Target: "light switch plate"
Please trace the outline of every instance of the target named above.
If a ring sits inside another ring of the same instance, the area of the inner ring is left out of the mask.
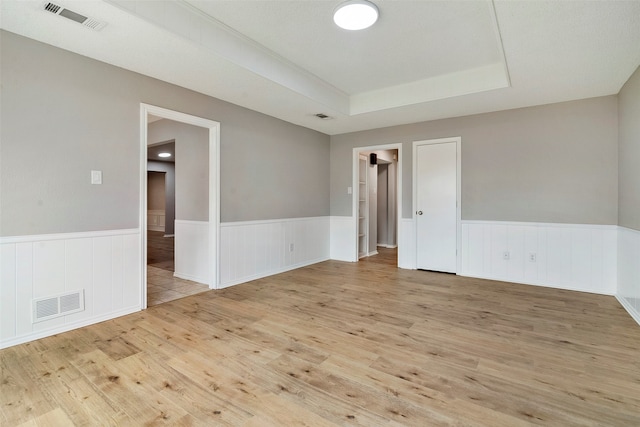
[[[91,173],[91,184],[97,184],[95,185],[102,184],[102,171],[96,170],[92,170]]]

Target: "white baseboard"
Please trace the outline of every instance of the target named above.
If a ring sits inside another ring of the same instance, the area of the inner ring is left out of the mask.
[[[416,269],[415,234],[414,220],[411,218],[402,218],[399,223],[398,238],[398,267],[405,269]]]
[[[617,226],[599,225],[534,223],[486,221],[462,221],[462,264],[460,274],[465,276],[565,289],[609,295],[615,295],[617,286]],[[535,261],[531,260],[531,254],[535,254]],[[504,256],[506,251],[509,255],[507,260]]]
[[[17,337],[0,341],[0,349],[6,348],[54,335],[59,334],[83,327],[120,317],[140,311],[140,305],[134,306],[115,311],[101,316],[96,316],[90,319],[86,319],[68,323],[63,325],[37,331],[30,334]]]
[[[330,245],[330,217],[301,218],[225,223],[221,224],[220,257],[220,288],[226,287],[275,274],[329,259]]]
[[[271,271],[267,273],[259,273],[251,276],[247,276],[237,279],[233,281],[229,281],[221,284],[219,288],[224,288],[244,283],[282,273],[304,267],[328,260],[330,258],[320,258],[317,259],[281,268],[281,269]]]
[[[627,298],[621,297],[617,295],[616,294],[616,298],[623,307],[634,320],[640,325],[640,313],[635,306],[631,304]]]
[[[636,322],[640,325],[640,231],[635,230],[623,227],[618,227],[618,283],[616,295],[618,300]]]
[[[7,237],[0,240],[0,348],[29,341],[120,316],[141,309],[142,284],[140,233],[138,229]],[[34,323],[31,315],[33,300],[62,293],[70,289],[84,290],[84,310]]]
[[[205,221],[175,220],[175,271],[174,276],[204,284],[209,285],[209,269],[210,263],[214,261],[209,259],[209,223]]]
[[[356,225],[354,218],[350,216],[330,216],[330,259],[349,262],[357,262],[357,242],[355,238],[356,233],[355,229]]]
[[[202,284],[206,284],[207,286],[211,286],[207,283],[206,282],[206,278],[198,276],[195,276],[187,274],[176,272],[174,272],[173,276],[180,279],[187,280],[195,282]]]
[[[140,229],[130,229],[27,236],[0,237],[0,349],[110,319],[141,310],[141,264]],[[498,222],[492,221],[463,221],[462,258],[462,275],[474,277],[612,295],[616,297],[636,322],[640,320],[640,231],[614,226]],[[348,232],[356,224],[351,217],[316,217],[306,218],[228,223],[221,225],[221,288],[280,273],[337,257],[354,257],[355,241]],[[70,288],[85,289],[85,311],[34,324],[31,318],[31,300],[58,293]],[[412,243],[413,219],[401,219],[399,232],[398,257],[399,268],[415,268],[415,254]],[[176,276],[195,281],[202,279],[199,275],[176,271]],[[527,260],[532,251],[538,255],[535,264]],[[507,262],[501,257],[504,251],[510,251],[510,258]]]

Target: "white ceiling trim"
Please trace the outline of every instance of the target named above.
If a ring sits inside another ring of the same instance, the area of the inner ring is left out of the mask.
[[[349,95],[309,72],[184,1],[158,2],[123,0],[105,0],[111,4],[146,21],[184,38],[217,55],[245,69],[295,92],[329,108],[333,111],[349,116],[372,112],[509,87],[510,80],[493,2],[489,2],[492,27],[495,35],[495,48],[499,52],[500,62],[407,83]]]
[[[82,25],[42,10],[43,0],[0,0],[0,29],[176,85],[330,135],[615,94],[640,64],[640,1],[539,0],[535,1],[496,0],[484,3],[487,16],[476,2],[379,1],[386,13],[369,34],[338,34],[326,20],[327,5],[341,0],[255,1],[226,0],[198,1],[125,2],[118,0],[61,0],[55,2],[80,14],[96,17],[109,24],[101,31],[90,31]],[[487,89],[492,81],[490,73],[464,78],[446,75],[453,70],[464,72],[475,67],[495,65],[504,57],[502,75],[508,83],[508,88],[476,92],[460,86],[480,79]],[[220,47],[227,56],[241,49],[256,67],[247,69],[201,44],[210,30],[209,14],[224,23],[219,31],[232,45]],[[453,86],[457,95],[442,98],[442,94],[430,93],[431,102],[421,102],[415,92],[427,93],[435,81],[439,77],[443,85]],[[132,12],[132,7],[161,15],[152,22]],[[177,13],[190,7],[202,7],[206,22],[190,13]],[[273,67],[274,80],[252,71],[256,69],[266,71]],[[403,90],[416,98],[397,95],[387,87]],[[326,113],[334,120],[319,120],[315,113]],[[445,49],[423,49],[441,41]],[[164,19],[181,31],[156,23]],[[379,110],[385,105],[379,99],[398,107]],[[389,56],[396,45],[402,55]],[[496,16],[491,34],[491,12]],[[127,5],[128,9],[114,5],[116,1]],[[429,31],[420,32],[427,21]],[[164,3],[164,9],[157,9],[157,3]],[[294,21],[296,25],[277,27]],[[481,50],[470,50],[476,43]]]
[[[146,21],[184,38],[217,55],[247,70],[327,106],[343,114],[349,114],[349,99],[348,95],[314,75],[304,70],[282,57],[185,2],[179,0],[170,2],[166,1],[155,2],[124,0],[105,0],[109,3]]]
[[[386,109],[411,105],[458,96],[505,88],[510,86],[507,72],[504,63],[493,64],[469,70],[460,71],[414,82],[362,93],[351,96],[351,115],[378,111]]]

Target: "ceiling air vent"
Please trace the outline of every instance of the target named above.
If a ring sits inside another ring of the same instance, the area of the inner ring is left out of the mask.
[[[94,30],[100,30],[106,26],[106,23],[92,18],[87,17],[83,15],[65,8],[57,4],[50,2],[45,2],[43,5],[43,9],[48,12],[64,17]]]
[[[61,6],[51,3],[46,3],[44,7],[46,11],[56,14],[62,9]]]
[[[314,114],[314,116],[319,118],[323,120],[331,120],[332,118],[332,117],[327,115],[323,113],[316,113],[318,114]]]

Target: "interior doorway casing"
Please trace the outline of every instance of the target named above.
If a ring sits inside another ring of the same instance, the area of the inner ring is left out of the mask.
[[[352,261],[357,262],[359,258],[358,249],[358,213],[359,191],[359,158],[360,154],[374,151],[397,150],[397,178],[396,205],[397,209],[396,214],[396,230],[400,231],[402,215],[402,143],[396,143],[390,144],[362,147],[357,147],[353,148],[352,168],[353,173],[352,180],[352,217],[354,234],[353,239],[354,244],[353,247]],[[398,253],[400,252],[401,241],[397,235]]]
[[[209,129],[209,216],[208,220],[209,228],[209,264],[208,285],[211,290],[219,287],[219,247],[220,213],[219,187],[220,157],[220,123],[215,121],[147,104],[141,103],[140,108],[140,201],[141,253],[141,277],[140,281],[141,309],[147,308],[147,271],[146,267],[147,253],[147,160],[148,118],[149,114],[178,122]]]

